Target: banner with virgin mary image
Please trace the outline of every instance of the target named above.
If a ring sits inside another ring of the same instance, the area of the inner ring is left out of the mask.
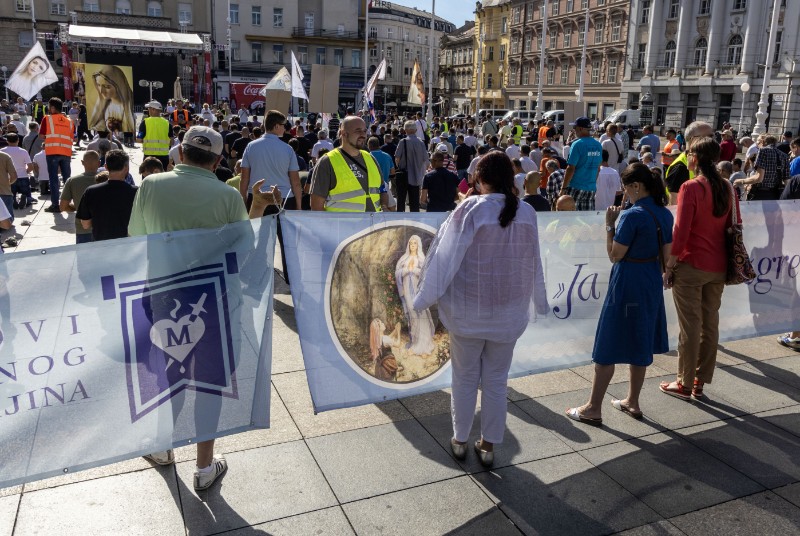
[[[47,56],[41,44],[37,41],[22,60],[8,80],[6,85],[8,89],[27,100],[29,100],[39,93],[40,90],[56,82],[58,77],[47,58]]]
[[[89,129],[101,131],[123,132],[135,132],[135,123],[133,111],[133,75],[131,66],[121,66],[94,64],[86,63],[84,72],[85,82],[86,102],[88,113]]]

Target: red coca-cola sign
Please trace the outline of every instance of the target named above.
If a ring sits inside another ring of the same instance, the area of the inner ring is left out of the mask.
[[[231,83],[232,102],[235,102],[238,108],[244,107],[248,109],[252,109],[253,105],[263,105],[263,98],[258,94],[267,84],[247,83]]]

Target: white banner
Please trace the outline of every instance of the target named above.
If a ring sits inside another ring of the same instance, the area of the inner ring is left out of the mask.
[[[302,81],[304,78],[301,68],[295,56],[294,51],[291,52],[292,70],[292,96],[298,98],[308,101],[308,96],[303,85]]]

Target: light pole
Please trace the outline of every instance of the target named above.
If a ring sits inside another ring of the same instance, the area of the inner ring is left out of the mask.
[[[4,83],[5,95],[5,99],[8,101],[9,98],[7,84],[7,72],[8,68],[4,65],[0,67],[0,71],[2,71],[3,75]]]
[[[528,98],[527,109],[530,111],[532,104],[533,91],[528,91],[527,94]]]
[[[542,118],[543,100],[543,84],[544,78],[543,71],[545,66],[547,38],[549,33],[548,26],[548,2],[545,2],[544,7],[544,11],[542,25],[542,31],[540,51],[540,58],[538,74],[539,76],[539,82],[538,86],[536,112],[535,118],[538,122]]]
[[[141,79],[143,80],[139,80],[139,87],[149,87],[150,102],[153,100],[153,89],[159,89],[163,88],[163,83],[159,81],[152,81]]]
[[[767,110],[769,95],[769,86],[778,30],[778,26],[780,11],[780,5],[779,0],[773,0],[771,25],[769,31],[769,38],[767,52],[766,62],[763,78],[762,90],[758,104],[758,111],[756,114],[757,122],[751,133],[758,135],[766,132],[766,120],[768,116]]]
[[[738,137],[741,137],[742,130],[743,126],[744,110],[745,106],[746,96],[750,89],[749,83],[745,82],[741,84],[740,89],[742,93],[742,101],[739,122],[737,134]]]
[[[385,113],[388,109],[388,105],[387,107],[388,99],[389,88],[388,86],[384,86],[383,90],[384,94],[384,104],[383,102],[384,111]]]

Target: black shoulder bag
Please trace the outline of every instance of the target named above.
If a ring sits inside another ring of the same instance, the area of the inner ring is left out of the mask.
[[[395,174],[395,181],[407,181],[408,177],[407,164],[407,154],[409,149],[409,145],[406,139],[400,141],[400,144],[404,144],[403,156],[404,166],[401,168],[397,168]],[[399,150],[399,144],[398,147]]]

